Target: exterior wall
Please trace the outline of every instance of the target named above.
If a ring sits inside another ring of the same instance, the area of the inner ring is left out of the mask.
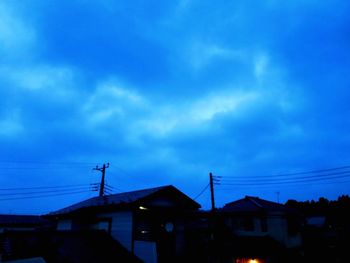
[[[290,237],[292,236],[289,236],[287,241],[286,246],[290,248],[293,247],[297,247],[302,245],[302,237],[300,233],[297,234],[297,235]]]
[[[286,244],[288,237],[288,228],[286,219],[285,219],[280,215],[273,215],[269,216],[267,221],[268,229],[268,233],[271,237],[280,242],[284,244]]]
[[[97,215],[97,218],[111,218],[111,228],[110,226],[111,232],[111,236],[118,241],[126,248],[130,251],[132,251],[133,221],[133,216],[132,212],[128,211],[119,211],[121,212],[117,212],[101,214]],[[105,224],[101,225],[100,226],[105,228]]]
[[[181,255],[184,253],[185,249],[185,225],[183,221],[182,220],[178,220],[176,223],[175,236],[176,237],[175,242],[176,253],[177,255]]]
[[[157,263],[157,256],[156,242],[144,241],[135,241],[135,246],[134,251],[135,255],[141,259],[146,263]]]
[[[262,217],[252,215],[243,217],[244,216],[239,216],[231,215],[231,217],[226,220],[227,225],[231,228],[232,232],[240,236],[264,236],[268,235],[277,241],[283,244],[287,247],[296,247],[301,245],[302,241],[300,232],[294,235],[290,235],[288,229],[288,223],[285,215],[280,213],[270,214],[265,217],[267,229],[264,232],[262,225]],[[249,230],[245,229],[244,220],[248,219],[252,221],[252,229]]]
[[[66,220],[59,220],[57,223],[57,230],[72,230],[72,220],[68,219],[64,219]]]
[[[302,243],[301,233],[300,232],[293,234],[295,235],[290,235],[289,231],[288,230],[288,222],[286,217],[282,215],[271,215],[268,219],[268,223],[269,233],[273,238],[282,243],[283,243],[287,248],[300,246]]]

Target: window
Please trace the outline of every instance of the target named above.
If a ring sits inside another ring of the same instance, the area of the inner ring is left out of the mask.
[[[232,218],[231,221],[231,226],[233,230],[253,231],[255,230],[254,219],[253,217],[245,216],[246,217]]]

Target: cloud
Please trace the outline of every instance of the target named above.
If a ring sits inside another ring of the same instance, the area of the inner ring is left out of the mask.
[[[0,2],[0,135],[1,139],[0,156],[13,159],[102,161],[108,160],[134,175],[122,183],[130,190],[163,183],[173,183],[196,194],[199,182],[206,184],[208,170],[225,175],[235,173],[240,179],[245,175],[261,174],[336,165],[350,160],[346,150],[350,144],[349,97],[349,41],[348,32],[350,3],[342,0],[326,1],[321,3],[297,1],[217,1],[156,1],[138,2],[105,0],[101,3],[38,0],[21,2],[5,1]],[[64,177],[57,171],[50,177],[65,181],[73,180],[72,176]],[[116,172],[111,182],[120,183],[120,174]],[[257,195],[267,193],[260,189],[253,188]],[[245,195],[245,189],[237,189],[237,195]],[[33,177],[36,181],[45,176],[41,173]],[[76,181],[85,178],[85,174],[77,176]],[[27,175],[18,174],[18,182]]]
[[[18,110],[14,110],[13,112],[8,113],[4,116],[1,118],[0,116],[0,128],[1,126],[0,133],[0,138],[1,140],[6,139],[13,139],[22,134],[23,128],[19,111]]]
[[[19,68],[17,67],[4,67],[0,68],[0,74],[2,77],[2,79],[6,79],[14,86],[18,87],[19,89],[32,91],[35,92],[47,92],[48,95],[58,97],[65,97],[73,87],[74,81],[74,76],[75,72],[71,69],[66,67],[53,66],[49,65],[44,65],[40,66],[36,65],[35,66]]]
[[[200,42],[195,42],[190,45],[190,49],[184,54],[186,59],[187,59],[189,64],[190,64],[196,72],[200,70],[214,61],[221,60],[241,60],[245,58],[244,53],[240,50],[233,50],[228,48],[220,47],[219,45],[211,44],[207,44]]]
[[[119,118],[128,118],[128,114],[134,112],[143,108],[147,102],[144,98],[135,91],[127,88],[124,88],[122,84],[118,84],[118,81],[108,80],[110,81],[105,81],[97,85],[95,92],[90,95],[83,107],[87,119],[90,123],[95,124],[107,122],[114,121]]]
[[[202,129],[207,129],[204,127],[210,127],[210,123],[218,116],[228,114],[234,115],[239,114],[241,108],[253,103],[257,98],[257,94],[251,93],[242,93],[234,91],[218,91],[218,94],[208,94],[201,98],[194,99],[190,102],[174,105],[169,104],[157,105],[157,103],[148,103],[151,105],[155,105],[149,113],[149,115],[136,121],[136,133],[141,134],[148,134],[148,136],[161,138],[179,134],[183,134],[187,133],[192,134],[193,131],[201,132]]]
[[[11,58],[15,58],[19,59],[23,55],[29,56],[28,52],[36,43],[36,33],[34,28],[20,17],[14,10],[16,8],[13,6],[8,4],[8,1],[2,1],[0,4],[0,52],[2,59]]]
[[[261,54],[255,58],[254,65],[254,70],[255,76],[258,80],[262,78],[260,77],[263,77],[267,70],[268,64],[268,56],[264,54]]]

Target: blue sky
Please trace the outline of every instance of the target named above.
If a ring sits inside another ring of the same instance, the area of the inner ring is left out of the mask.
[[[350,79],[350,2],[345,0],[305,1],[249,1],[245,0],[231,1],[182,0],[174,1],[84,1],[2,0],[0,4],[0,168],[0,188],[17,188],[98,183],[100,174],[91,170],[95,165],[110,162],[106,181],[120,191],[172,184],[193,198],[207,185],[209,171],[222,178],[222,184],[215,187],[218,206],[247,195],[252,195],[276,201],[278,191],[280,201],[314,199],[322,196],[333,199],[342,194],[348,194],[350,184],[347,180],[296,185],[287,184],[263,186],[256,185],[244,186],[224,185],[224,179],[230,177],[242,180],[251,176],[264,176],[350,165]],[[0,213],[45,213],[97,194],[97,192],[31,199],[1,200]],[[207,191],[196,200],[205,208],[209,207],[209,192]],[[1,192],[3,199],[8,198],[7,192]]]

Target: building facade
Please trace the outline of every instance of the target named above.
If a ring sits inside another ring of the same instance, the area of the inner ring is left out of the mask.
[[[54,218],[57,222],[57,230],[64,231],[77,231],[93,229],[104,230],[131,252],[137,256],[145,262],[153,263],[160,262],[173,262],[176,258],[180,258],[185,252],[185,236],[184,232],[186,223],[186,214],[198,210],[201,206],[173,186],[164,186],[112,195],[96,197],[84,201],[66,208],[50,213],[47,217]]]

